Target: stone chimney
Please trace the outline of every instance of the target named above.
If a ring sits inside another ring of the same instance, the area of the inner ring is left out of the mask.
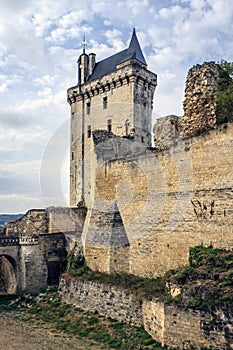
[[[79,57],[78,62],[78,85],[85,83],[88,76],[89,71],[88,73],[89,68],[88,66],[89,62],[89,58],[87,54],[85,52]]]
[[[90,53],[89,56],[89,72],[88,72],[90,76],[92,73],[95,65],[96,59],[96,54],[92,53]]]

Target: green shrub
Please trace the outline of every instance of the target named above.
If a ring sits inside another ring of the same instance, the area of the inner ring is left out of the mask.
[[[219,75],[217,89],[216,106],[216,110],[217,124],[220,124],[229,122],[233,122],[233,102],[232,104],[233,98],[233,80],[232,76],[233,72],[233,62],[221,61],[219,65]]]
[[[98,317],[97,316],[93,316],[88,320],[88,324],[90,325],[94,325],[98,323],[99,321]]]
[[[199,266],[205,265],[214,266],[215,261],[214,258],[215,257],[219,254],[223,252],[225,250],[217,248],[213,248],[212,246],[207,247],[201,246],[197,246],[193,248],[190,248],[189,261],[190,266],[194,268],[201,267]]]

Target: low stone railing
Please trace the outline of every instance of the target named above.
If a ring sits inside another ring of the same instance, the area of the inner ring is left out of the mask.
[[[19,245],[19,237],[9,236],[3,236],[5,237],[0,237],[0,246],[10,246]]]
[[[35,245],[39,244],[39,236],[35,235],[31,236],[20,236],[19,240],[19,244],[22,245]]]

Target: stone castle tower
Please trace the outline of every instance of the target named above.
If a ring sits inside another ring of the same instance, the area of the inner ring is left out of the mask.
[[[154,93],[157,82],[157,75],[147,70],[147,65],[137,38],[135,30],[133,30],[132,37],[128,48],[105,59],[96,63],[95,53],[86,54],[84,46],[83,52],[78,59],[78,80],[77,85],[68,89],[68,101],[71,107],[71,138],[70,161],[70,206],[75,207],[79,202],[84,200],[87,206],[90,207],[93,201],[94,185],[96,162],[93,150],[94,146],[93,141],[93,131],[98,130],[104,130],[108,133],[132,139],[146,148],[151,146],[151,119]]]

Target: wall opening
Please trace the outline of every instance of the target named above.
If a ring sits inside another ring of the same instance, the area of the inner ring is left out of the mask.
[[[103,109],[106,109],[108,105],[108,103],[107,96],[106,96],[104,97],[103,98]]]
[[[108,132],[112,132],[112,121],[113,120],[109,119],[107,121],[107,128]]]
[[[16,264],[14,260],[14,259],[9,256],[5,255],[1,255],[0,258],[0,295],[16,294],[17,285],[16,274]]]

